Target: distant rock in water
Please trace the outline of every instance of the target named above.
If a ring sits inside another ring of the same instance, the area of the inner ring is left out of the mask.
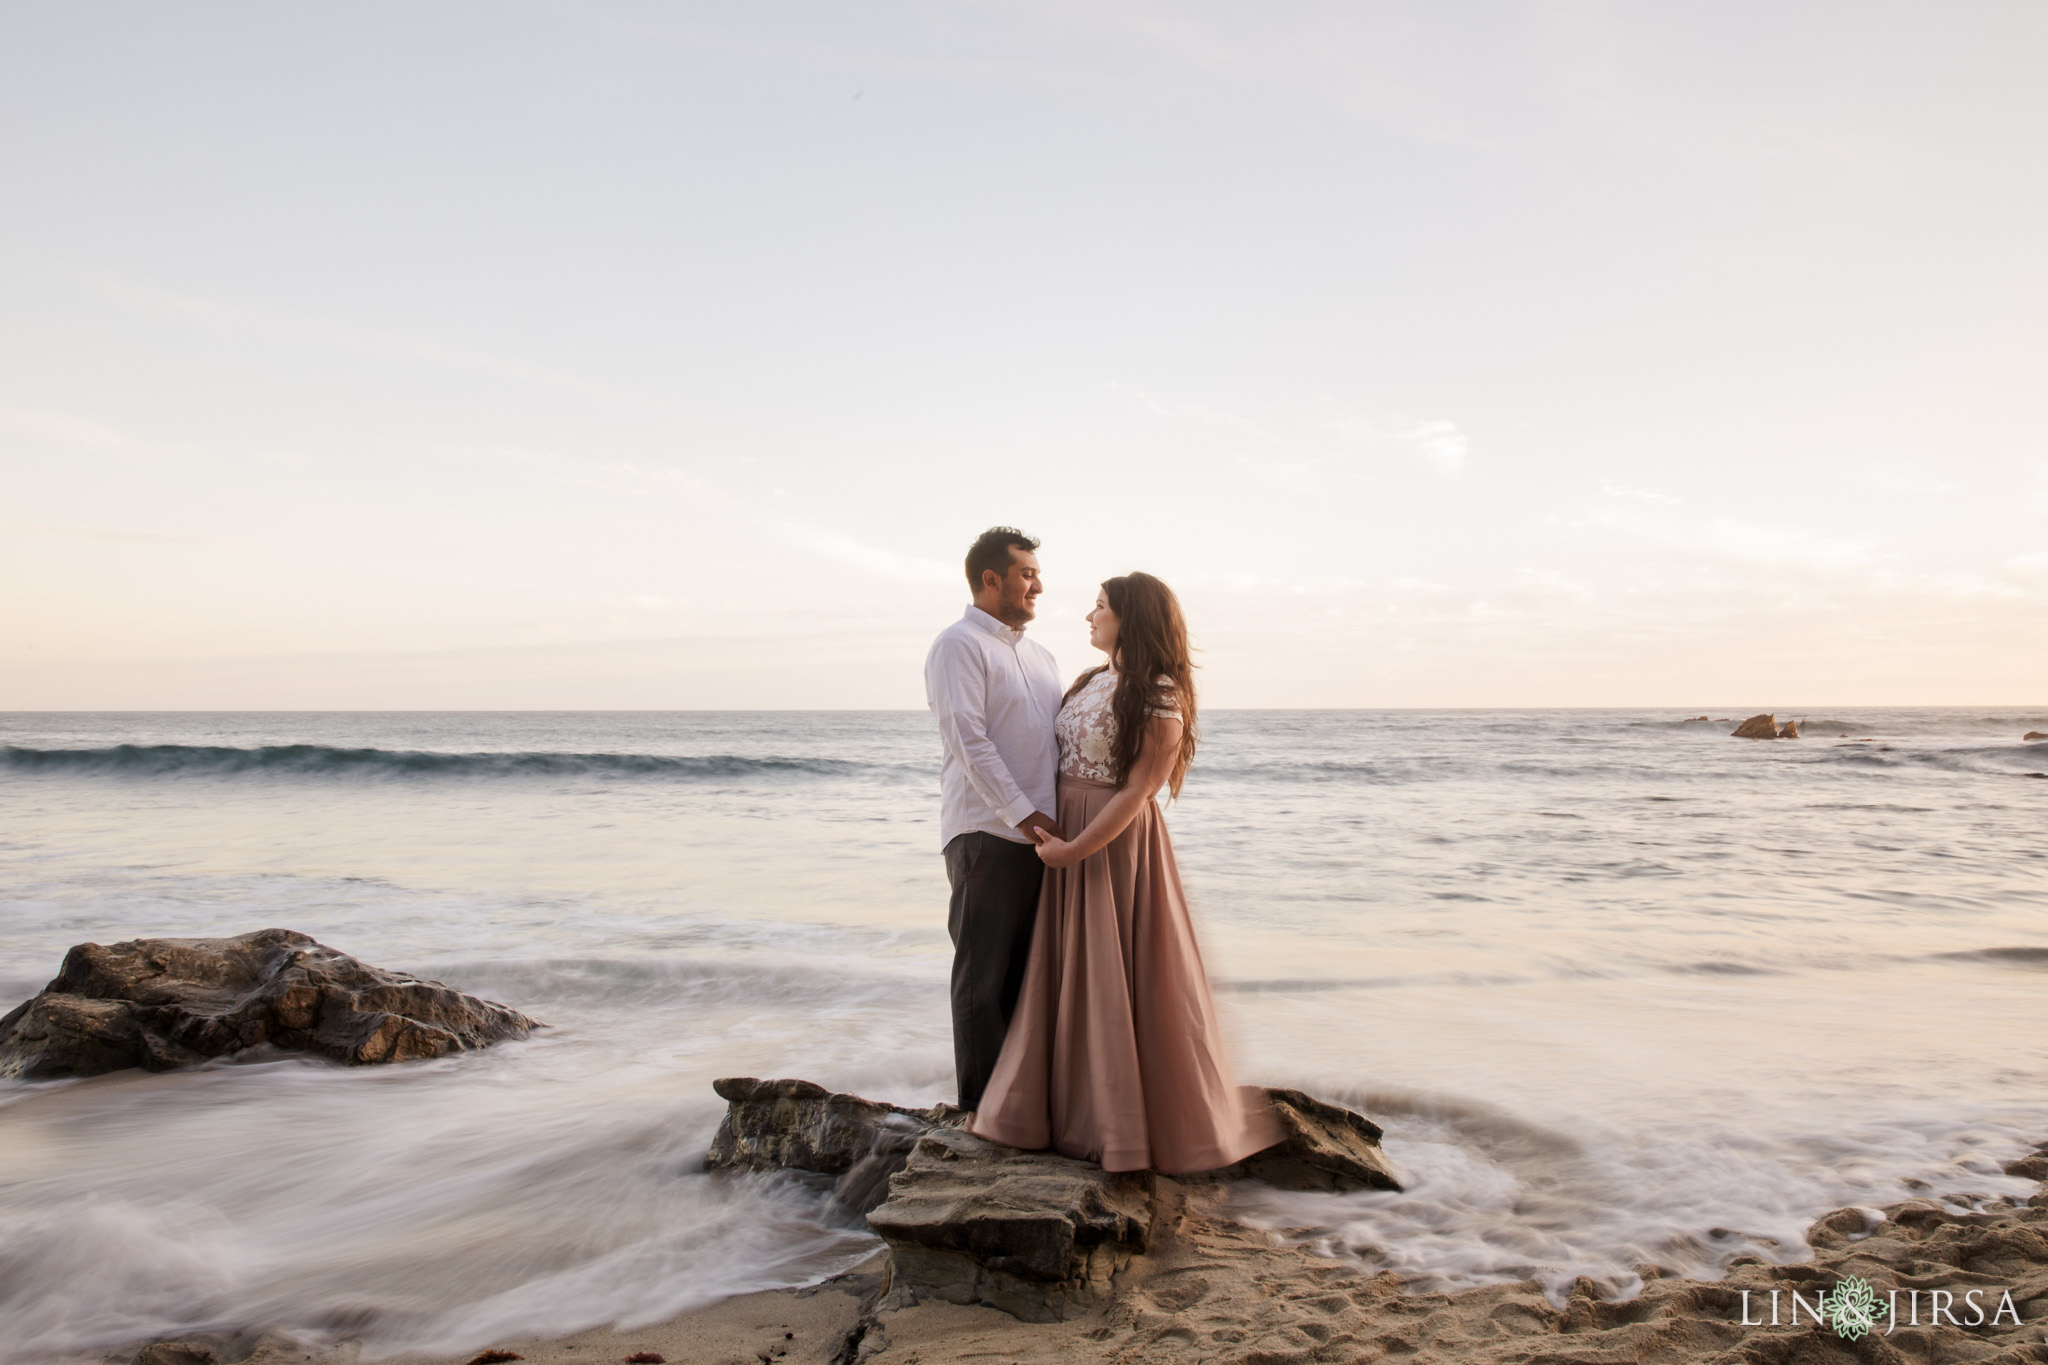
[[[1746,719],[1731,733],[1733,737],[1755,739],[1774,739],[1779,737],[1774,714],[1759,714]]]
[[[2030,731],[2023,735],[2023,741],[2033,741],[2048,740],[2048,733],[2036,731]]]
[[[266,929],[230,938],[138,940],[73,946],[51,984],[0,1020],[0,1077],[40,1079],[95,1075],[130,1067],[162,1072],[265,1044],[360,1065],[436,1057],[528,1035],[539,1023],[513,1010],[407,974],[376,969],[292,930]]]
[[[1778,738],[1801,738],[1798,722],[1789,720],[1784,726],[1780,728],[1778,734]]]
[[[1686,718],[1682,723],[1689,724],[1705,722],[1709,722],[1710,718],[1705,715]]]
[[[897,1284],[912,1298],[988,1304],[1028,1321],[1064,1321],[1108,1300],[1114,1275],[1146,1248],[1158,1187],[1172,1183],[1148,1173],[1109,1174],[1092,1162],[1004,1147],[961,1130],[962,1112],[947,1104],[923,1112],[830,1091],[809,1081],[725,1078],[713,1087],[730,1106],[705,1159],[708,1169],[793,1171],[833,1179],[832,1194],[890,1244]],[[1401,1189],[1379,1146],[1381,1130],[1364,1117],[1293,1090],[1269,1089],[1265,1093],[1284,1134],[1282,1141],[1230,1168],[1192,1179],[1249,1179],[1294,1190]]]

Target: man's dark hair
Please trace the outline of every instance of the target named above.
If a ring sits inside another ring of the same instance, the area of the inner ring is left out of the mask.
[[[1012,548],[1035,552],[1042,542],[1013,527],[997,526],[984,531],[970,547],[965,560],[965,572],[972,592],[980,592],[982,572],[992,570],[1002,577],[1013,562]]]

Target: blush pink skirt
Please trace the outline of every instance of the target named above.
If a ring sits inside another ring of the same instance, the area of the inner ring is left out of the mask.
[[[1024,983],[1000,1056],[971,1131],[1005,1145],[1097,1161],[1108,1171],[1199,1172],[1227,1166],[1275,1142],[1281,1135],[1256,1092],[1241,1092],[1234,1082],[1163,816],[1154,801],[1146,801],[1128,828],[1107,847],[1072,868],[1046,870]],[[1058,816],[1062,829],[1079,833],[1099,814],[1117,788],[1062,775],[1058,782]]]

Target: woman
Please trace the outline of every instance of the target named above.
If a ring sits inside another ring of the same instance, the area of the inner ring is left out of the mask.
[[[1168,1173],[1210,1170],[1234,1163],[1279,1139],[1270,1115],[1239,1092],[1232,1079],[1168,834],[1153,794],[1164,784],[1177,797],[1196,745],[1196,704],[1185,624],[1172,590],[1150,574],[1135,573],[1106,581],[1089,616],[1090,642],[1110,659],[1076,679],[1058,712],[1058,821],[1071,840],[1035,830],[1047,870],[1022,990],[993,1076],[970,1128],[995,1142],[1093,1160],[1111,1172],[1153,1168]]]

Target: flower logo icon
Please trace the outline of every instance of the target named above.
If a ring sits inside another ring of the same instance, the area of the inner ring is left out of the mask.
[[[1832,1293],[1827,1294],[1827,1311],[1829,1322],[1839,1337],[1853,1341],[1860,1339],[1875,1326],[1877,1318],[1877,1298],[1871,1283],[1859,1277],[1848,1277],[1839,1281]]]

